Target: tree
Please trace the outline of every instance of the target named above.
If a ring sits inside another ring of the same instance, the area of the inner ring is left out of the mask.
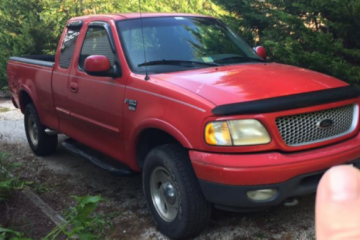
[[[6,79],[6,67],[7,61],[10,56],[17,56],[35,54],[54,54],[63,28],[69,19],[76,16],[107,13],[134,12],[139,12],[139,0],[30,0],[24,1],[22,0],[0,1],[0,21],[2,30],[0,34],[0,89],[7,84]],[[221,13],[224,13],[221,8],[215,5],[209,0],[142,0],[142,12],[173,12],[200,13],[217,16]]]
[[[13,0],[11,1],[0,1],[0,21],[1,25],[0,38],[0,87],[6,78],[6,66],[8,58],[13,55],[38,54],[48,51],[46,50],[52,47],[54,40],[43,22],[40,18],[40,14],[43,8],[43,6],[40,0],[30,0],[26,1],[18,0]]]
[[[352,83],[358,83],[360,79],[360,28],[360,0],[234,0],[142,0],[142,12],[177,12],[206,14],[221,18],[244,38],[251,45],[264,45],[269,51],[269,60],[303,67],[329,74]],[[66,22],[72,17],[93,14],[125,12],[139,12],[139,0],[133,0],[7,0],[2,0],[0,4],[0,88],[6,84],[6,64],[9,56],[14,56],[34,54],[54,53],[59,39]]]
[[[336,77],[352,83],[358,83],[360,79],[360,32],[354,29],[359,29],[360,1],[356,0],[329,1],[325,0],[297,0],[291,1],[269,0],[258,1],[242,0],[229,0],[225,1],[217,0],[213,0],[218,4],[233,13],[238,19],[239,24],[237,29],[247,40],[255,45],[262,44],[270,50],[270,59],[274,61],[298,66],[322,72]]]

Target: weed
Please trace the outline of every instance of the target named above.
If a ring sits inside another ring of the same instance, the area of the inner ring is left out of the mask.
[[[84,197],[73,197],[77,200],[77,205],[69,209],[65,215],[65,224],[62,226],[54,228],[43,240],[55,240],[60,235],[66,236],[69,239],[79,239],[84,240],[101,239],[101,236],[105,235],[105,231],[112,228],[110,221],[104,216],[94,213],[99,203],[105,200],[99,196],[86,196]],[[10,174],[8,170],[16,169],[19,165],[7,162],[8,155],[4,153],[0,152],[0,201],[4,201],[10,197],[12,192],[22,190],[27,185],[31,185],[31,183],[22,181]],[[24,234],[9,229],[1,228],[0,226],[0,240],[4,240],[8,239],[15,240],[32,240],[30,239],[24,238]],[[43,192],[51,191],[49,187],[39,184],[35,185],[35,191],[39,192]]]
[[[62,226],[54,228],[43,240],[55,240],[61,235],[66,236],[66,239],[72,239],[89,240],[102,239],[102,237],[108,229],[113,229],[110,222],[103,216],[94,213],[99,203],[104,201],[103,197],[97,196],[86,196],[84,197],[74,197],[77,201],[77,205],[69,209],[66,219],[66,223]],[[0,240],[4,240],[8,239],[15,240],[31,240],[33,239],[24,238],[24,234],[9,229],[1,228],[0,226]]]
[[[25,238],[23,233],[17,232],[9,229],[1,228],[0,226],[0,240],[9,240],[7,239],[14,240],[31,240],[33,239]]]
[[[11,110],[8,108],[0,108],[0,113],[10,112],[9,111]]]
[[[101,239],[100,236],[104,235],[106,230],[112,228],[110,221],[106,220],[106,218],[97,214],[94,214],[94,212],[97,207],[99,203],[104,201],[103,197],[97,196],[87,196],[83,197],[74,197],[78,202],[77,206],[70,208],[69,212],[66,218],[67,223],[60,227],[57,227],[42,240],[53,240],[57,238],[61,233],[69,238],[67,239],[73,238],[84,239],[88,240],[95,239]]]
[[[0,152],[0,201],[3,201],[9,198],[14,191],[17,191],[23,189],[26,183],[11,175],[8,171],[8,170],[12,170],[17,168],[20,165],[16,164],[13,164],[9,162],[5,162],[8,157],[7,153]]]
[[[51,187],[50,187],[47,185],[39,183],[32,183],[31,186],[32,190],[37,194],[43,194],[48,193],[52,191]]]

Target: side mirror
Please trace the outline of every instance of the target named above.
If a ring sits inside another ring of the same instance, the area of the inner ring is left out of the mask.
[[[84,64],[84,69],[87,74],[94,76],[112,76],[112,69],[111,64],[109,60],[106,56],[100,55],[94,55],[87,57]]]
[[[254,49],[257,54],[262,58],[265,60],[267,57],[267,51],[264,47],[260,46],[256,47]]]

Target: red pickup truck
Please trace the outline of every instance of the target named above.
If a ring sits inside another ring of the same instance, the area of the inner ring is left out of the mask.
[[[213,207],[235,211],[246,211],[260,209],[284,203],[288,205],[296,204],[298,197],[315,192],[320,178],[325,171],[334,165],[349,164],[359,166],[360,150],[359,117],[359,89],[335,78],[300,68],[267,62],[264,49],[260,47],[254,50],[222,22],[212,17],[197,15],[175,14],[136,14],[114,14],[79,17],[70,20],[63,33],[55,56],[30,56],[10,58],[7,71],[13,102],[24,113],[26,133],[31,148],[35,154],[42,156],[54,153],[57,147],[57,134],[64,134],[73,140],[64,142],[65,147],[90,159],[104,167],[111,165],[97,157],[101,153],[129,167],[122,172],[142,172],[144,192],[152,216],[159,230],[171,238],[183,239],[195,236],[205,228]]]

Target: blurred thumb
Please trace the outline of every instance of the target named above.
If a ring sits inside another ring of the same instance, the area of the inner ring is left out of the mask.
[[[340,166],[333,168],[326,173],[319,184],[316,203],[316,230],[317,240],[360,240],[360,171],[353,167],[349,166]]]

